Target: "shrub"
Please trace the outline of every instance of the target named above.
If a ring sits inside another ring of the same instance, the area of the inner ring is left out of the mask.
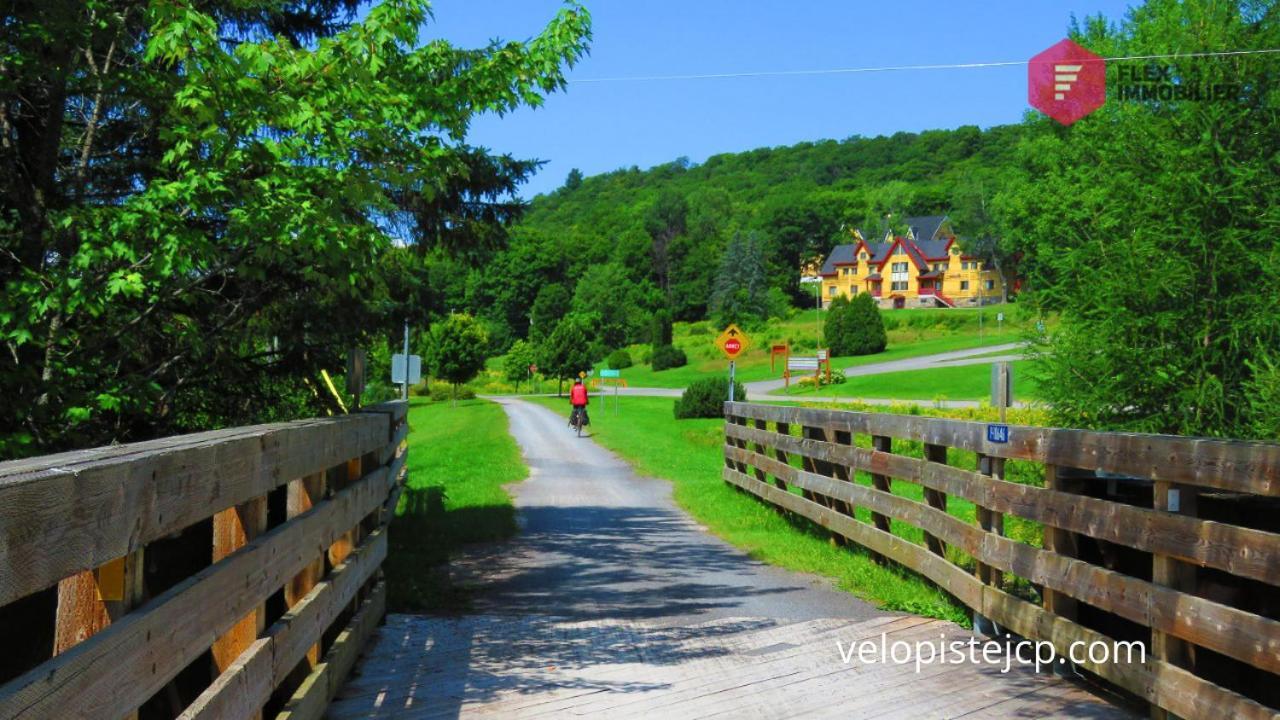
[[[629,352],[625,349],[618,349],[609,354],[606,362],[609,369],[622,369],[630,367],[634,364]]]
[[[825,341],[833,356],[865,355],[882,352],[887,344],[887,336],[880,312],[870,294],[860,294],[851,301],[841,296],[832,301],[824,330]]]
[[[837,372],[833,371],[829,380],[825,372],[818,376],[807,375],[796,380],[796,384],[802,386],[811,386],[816,383],[818,387],[822,387],[830,385],[837,385],[844,384],[847,380],[846,376],[841,372]]]
[[[446,382],[436,381],[430,383],[428,393],[430,399],[435,402],[446,401],[450,401],[455,398],[454,391],[454,386]],[[456,399],[463,400],[475,399],[475,393],[473,389],[467,386],[463,385],[456,388]]]
[[[688,335],[693,336],[710,335],[711,331],[708,325],[705,321],[692,323],[688,326],[687,333]]]
[[[662,345],[654,349],[651,360],[652,370],[659,371],[683,366],[687,364],[687,358],[684,352],[678,348],[672,345]]]
[[[671,345],[673,341],[673,335],[672,320],[670,312],[664,309],[660,309],[654,312],[650,322],[650,343],[656,348],[666,345]]]
[[[719,418],[724,416],[723,405],[728,399],[728,378],[704,378],[695,381],[689,385],[674,405],[674,414],[677,419],[694,418]],[[747,399],[745,388],[740,382],[734,382],[735,401],[743,401]]]

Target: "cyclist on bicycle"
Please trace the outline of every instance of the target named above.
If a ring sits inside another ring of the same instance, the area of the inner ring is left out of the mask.
[[[581,413],[582,426],[590,425],[586,408],[589,402],[587,388],[583,383],[581,378],[576,378],[570,393],[570,400],[573,407],[573,412],[570,418],[571,426],[575,415]]]

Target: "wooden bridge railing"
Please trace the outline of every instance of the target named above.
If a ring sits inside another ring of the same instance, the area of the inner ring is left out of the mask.
[[[1052,643],[1064,659],[1074,643],[1142,641],[1146,662],[1084,659],[1077,665],[1149,702],[1156,717],[1167,713],[1186,718],[1273,718],[1280,706],[1280,534],[1280,445],[1152,435],[1008,426],[916,416],[726,403],[725,481],[830,530],[841,543],[846,539],[926,577],[1006,632]],[[963,498],[974,505],[974,523],[948,512],[948,498]],[[1005,533],[1006,517],[1033,530],[1011,538]],[[903,536],[906,525],[920,529],[920,544]],[[1022,483],[1004,479],[1016,463]]]
[[[395,508],[405,464],[406,403],[396,401],[340,417],[238,428],[0,463],[0,718],[204,718],[319,717],[354,661],[364,640],[384,615],[385,591],[379,567],[387,551],[386,525]]]

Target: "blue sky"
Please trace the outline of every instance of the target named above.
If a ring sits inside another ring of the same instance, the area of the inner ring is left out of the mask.
[[[542,108],[476,120],[469,140],[493,150],[548,161],[521,194],[529,197],[558,188],[574,166],[591,175],[633,165],[645,168],[685,156],[698,163],[715,154],[820,139],[878,135],[973,124],[984,127],[1018,121],[1027,109],[1025,66],[834,75],[661,81],[572,82],[580,79],[1025,60],[1064,37],[1070,18],[1100,13],[1118,22],[1132,3],[1118,0],[999,0],[987,2],[872,2],[725,0],[585,0],[595,26],[591,54],[570,72],[568,91],[551,96]],[[424,37],[443,37],[458,45],[477,47],[494,38],[524,40],[537,33],[561,6],[553,0],[436,0],[435,22],[425,29]]]

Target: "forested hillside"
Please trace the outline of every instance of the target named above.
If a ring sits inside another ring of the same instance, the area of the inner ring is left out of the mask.
[[[465,308],[485,318],[499,346],[532,333],[536,335],[567,310],[600,314],[606,346],[646,340],[647,316],[667,306],[676,319],[692,320],[729,315],[738,320],[780,314],[788,304],[806,303],[797,275],[802,259],[823,256],[855,226],[878,231],[911,214],[948,213],[962,236],[985,236],[992,230],[985,208],[1000,185],[997,179],[1012,161],[1021,127],[1011,126],[981,130],[974,127],[810,143],[713,156],[699,166],[682,159],[644,171],[634,167],[586,179],[574,170],[559,191],[535,198],[522,221],[513,230],[510,246],[468,274],[467,283],[450,282],[437,302],[441,311]]]

